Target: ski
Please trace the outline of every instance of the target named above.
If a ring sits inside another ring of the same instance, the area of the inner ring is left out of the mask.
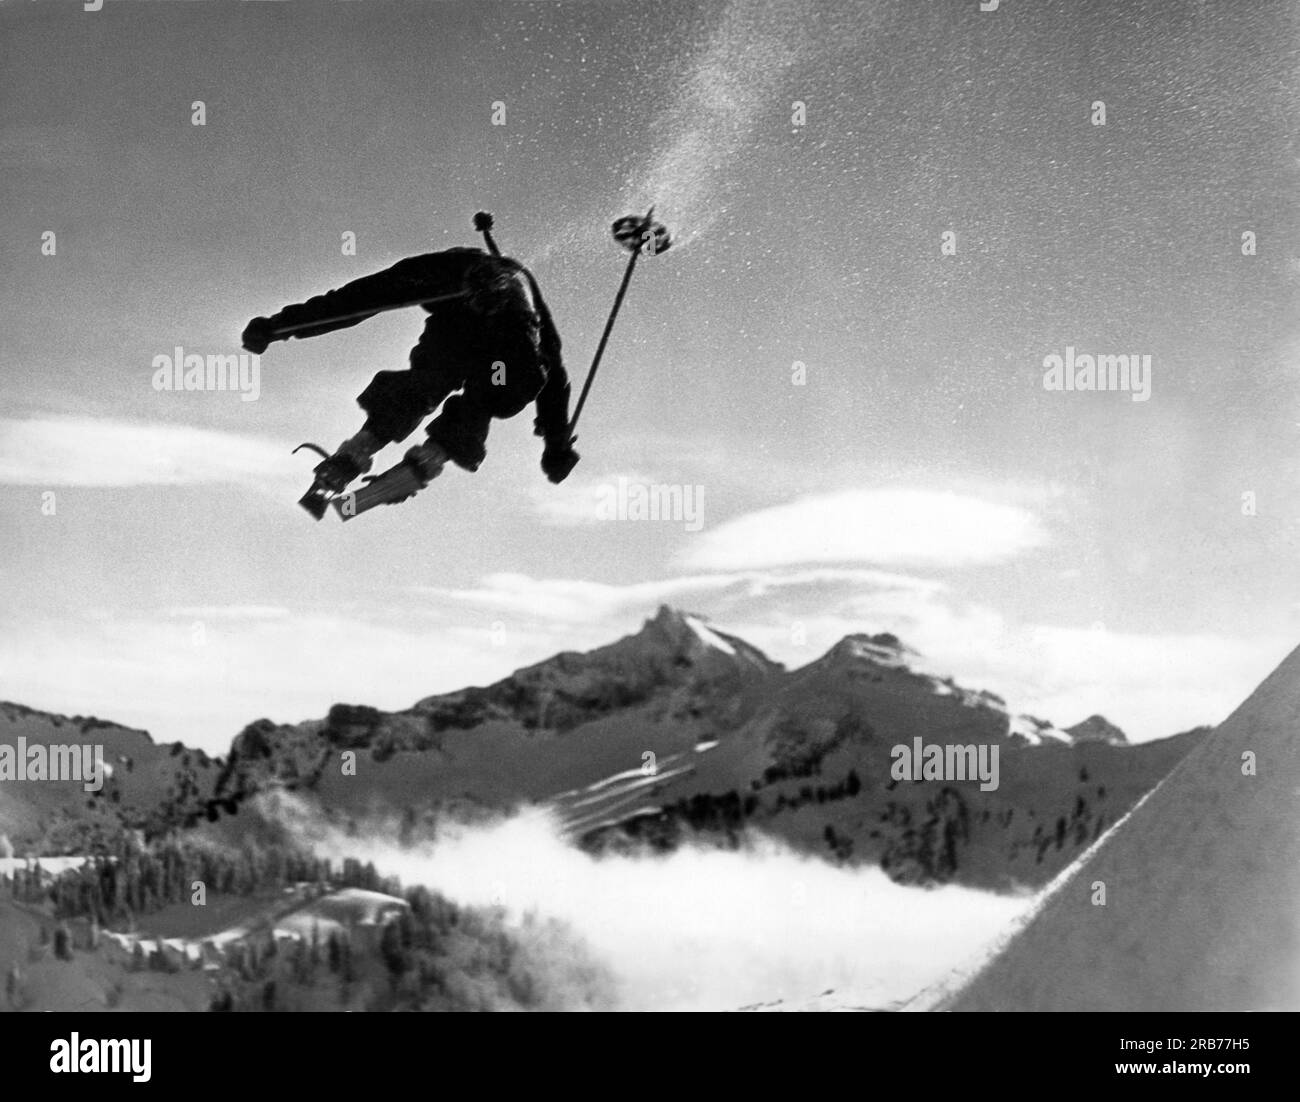
[[[400,462],[378,475],[368,477],[359,489],[333,491],[317,480],[298,503],[319,522],[331,506],[344,522],[379,505],[399,503],[413,496],[439,475],[449,458],[446,452],[430,442],[410,448]]]

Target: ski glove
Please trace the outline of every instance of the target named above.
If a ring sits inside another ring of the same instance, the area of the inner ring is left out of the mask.
[[[259,355],[264,352],[271,342],[276,339],[270,319],[258,316],[250,321],[241,336],[242,347],[249,352]]]
[[[581,457],[573,448],[574,437],[547,444],[541,460],[541,468],[551,482],[557,484],[563,481],[570,473]]]

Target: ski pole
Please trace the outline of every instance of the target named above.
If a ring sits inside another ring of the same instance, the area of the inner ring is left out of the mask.
[[[657,252],[663,252],[669,245],[666,229],[662,235],[662,248],[658,245],[661,227],[650,222],[654,211],[653,205],[643,218],[623,218],[614,224],[615,238],[626,245],[631,242],[631,254],[603,332],[569,426],[570,436],[574,432],[592,385],[615,321],[628,287],[647,233],[653,234]]]

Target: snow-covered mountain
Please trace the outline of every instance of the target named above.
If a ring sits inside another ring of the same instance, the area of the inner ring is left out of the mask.
[[[233,805],[250,792],[282,784],[311,790],[324,807],[343,819],[386,807],[410,820],[451,810],[463,817],[534,803],[551,808],[572,837],[594,849],[644,846],[671,848],[693,834],[730,846],[751,828],[838,862],[878,863],[899,881],[1005,887],[1043,884],[1128,810],[1202,737],[1202,731],[1132,747],[1100,716],[1085,721],[1077,735],[1043,720],[1012,714],[1000,698],[915,669],[917,655],[891,634],[851,634],[814,662],[792,671],[700,616],[664,607],[633,634],[587,653],[564,652],[492,684],[426,698],[404,711],[387,713],[362,705],[337,705],[324,720],[295,725],[252,724],[236,738],[214,795]],[[976,780],[901,781],[891,776],[895,746],[929,745],[998,748],[998,787],[985,792]],[[345,775],[337,764],[345,750],[358,752],[365,766]]]
[[[308,792],[340,821],[386,811],[410,824],[448,812],[469,818],[530,804],[550,808],[568,835],[588,848],[673,847],[691,835],[734,846],[746,831],[759,831],[836,862],[878,864],[898,881],[1006,888],[1043,885],[1130,809],[1204,736],[1203,730],[1136,746],[1099,715],[1069,729],[1011,712],[999,697],[916,669],[920,657],[892,634],[851,634],[813,662],[791,671],[704,617],[663,607],[635,633],[586,653],[563,652],[491,684],[425,698],[397,713],[354,704],[336,704],[325,718],[297,724],[251,723],[236,737],[225,761],[99,721],[68,720],[12,705],[0,710],[0,741],[57,739],[65,729],[103,741],[113,773],[100,795],[87,795],[78,785],[0,786],[0,829],[22,845],[80,853],[88,837],[123,825],[157,831],[221,821],[213,829],[238,831],[246,796],[284,786]],[[913,748],[918,738],[927,746],[997,748],[998,784],[986,790],[978,780],[899,780],[893,775],[896,747]],[[357,757],[356,769],[341,768],[345,753]]]

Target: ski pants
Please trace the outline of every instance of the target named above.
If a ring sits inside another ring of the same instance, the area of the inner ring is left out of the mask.
[[[402,371],[380,371],[356,400],[367,414],[366,427],[386,443],[402,441],[417,428],[421,420],[442,405],[442,410],[426,429],[430,439],[443,447],[458,465],[475,471],[486,455],[485,445],[491,419],[514,417],[536,399],[547,379],[539,356],[538,331],[534,319],[501,318],[496,324],[462,318],[460,323],[430,317],[422,336],[410,354],[410,369]]]

